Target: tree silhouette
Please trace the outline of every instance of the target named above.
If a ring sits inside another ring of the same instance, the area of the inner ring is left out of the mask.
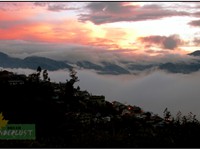
[[[38,66],[36,76],[37,74],[38,82],[40,80],[40,76],[42,69],[40,66]]]
[[[49,79],[47,70],[44,70],[43,73],[43,80],[45,81],[49,80],[47,81],[50,81],[50,77]]]
[[[70,70],[70,76],[71,78],[69,82],[73,85],[74,85],[74,83],[79,81],[77,74],[76,76],[77,72],[72,68]]]
[[[79,81],[77,74],[76,76],[77,72],[72,68],[68,71],[70,71],[69,74],[69,75],[71,79],[68,81],[69,80],[65,80],[67,81],[65,87],[65,98],[68,102],[72,101],[70,102],[74,101],[75,97],[75,93],[77,92],[77,89],[74,88],[74,84]]]
[[[76,71],[71,68],[69,74],[70,78],[65,84],[48,82],[48,72],[38,67],[37,71],[29,75],[30,82],[25,81],[23,85],[3,84],[3,81],[13,79],[20,79],[18,75],[8,72],[0,72],[0,88],[1,93],[0,110],[4,113],[5,111],[5,118],[8,118],[11,124],[13,123],[20,124],[32,123],[36,125],[36,131],[37,139],[33,141],[29,140],[24,141],[20,140],[0,140],[0,147],[23,147],[50,148],[60,148],[77,147],[86,148],[97,147],[102,148],[106,147],[113,148],[164,148],[199,148],[200,123],[191,112],[186,116],[182,116],[181,112],[178,112],[175,118],[174,118],[166,107],[163,118],[157,117],[152,113],[143,111],[138,107],[129,106],[134,110],[132,114],[124,116],[120,115],[112,103],[108,101],[102,102],[103,96],[97,96],[90,94],[86,91],[82,91],[80,87],[74,87],[74,84],[79,81]],[[42,72],[43,78],[39,80],[41,74]],[[7,78],[1,77],[5,74]],[[127,110],[127,107],[122,108]]]
[[[39,74],[42,70],[43,69],[39,66],[38,65],[37,72],[39,72]]]
[[[42,69],[39,65],[37,68],[37,69],[36,73],[33,73],[28,76],[29,81],[34,82],[39,82],[40,80],[40,76]]]
[[[169,122],[173,120],[172,116],[170,112],[169,110],[168,112],[168,108],[166,108],[163,113],[164,113],[164,118],[166,122]]]

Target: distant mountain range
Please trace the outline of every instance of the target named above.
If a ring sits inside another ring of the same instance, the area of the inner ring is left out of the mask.
[[[194,61],[185,63],[183,62],[175,63],[169,62],[165,63],[149,64],[142,64],[131,62],[120,62],[119,64],[103,61],[98,64],[85,60],[86,61],[77,61],[76,63],[72,64],[68,62],[54,60],[49,58],[35,56],[29,57],[22,59],[11,57],[4,53],[0,52],[0,67],[7,68],[27,68],[36,70],[39,65],[42,69],[46,69],[52,71],[53,71],[61,69],[68,69],[73,67],[71,66],[75,66],[78,68],[95,70],[97,73],[102,74],[108,74],[117,75],[124,74],[139,73],[137,72],[152,70],[157,69],[164,70],[171,73],[182,73],[186,74],[198,71],[200,68],[200,59],[194,59]],[[187,55],[196,56],[200,56],[200,50],[199,50],[189,54]]]
[[[193,52],[187,55],[196,56],[200,56],[200,50],[197,50]]]
[[[35,56],[31,57],[27,57],[24,59],[22,59],[10,57],[9,56],[5,54],[0,52],[0,67],[11,68],[22,68],[37,69],[38,66],[40,66],[45,69],[52,70],[50,71],[61,69],[70,68],[71,66],[61,61],[58,61],[43,57],[37,57]]]

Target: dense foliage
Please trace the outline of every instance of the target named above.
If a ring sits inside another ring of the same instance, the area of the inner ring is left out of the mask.
[[[104,96],[97,96],[90,94],[86,91],[82,91],[79,87],[74,87],[74,84],[79,81],[75,71],[71,68],[70,73],[70,79],[65,81],[67,83],[53,83],[48,76],[48,71],[38,67],[36,72],[28,76],[15,74],[5,70],[0,72],[0,89],[1,93],[0,108],[0,112],[3,112],[5,118],[9,119],[9,123],[32,123],[36,125],[36,140],[0,140],[0,147],[10,147],[19,148],[23,147],[30,148],[199,148],[200,144],[198,140],[200,133],[200,124],[199,122],[192,113],[191,113],[184,117],[179,111],[176,117],[172,117],[170,113],[167,109],[164,112],[164,116],[160,117],[149,112],[145,112],[140,108],[136,106],[124,105],[117,102],[112,102],[106,101]]]

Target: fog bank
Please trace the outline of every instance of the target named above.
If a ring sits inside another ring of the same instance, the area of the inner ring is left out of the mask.
[[[166,107],[175,115],[179,110],[184,114],[191,112],[196,115],[200,118],[200,108],[199,110],[200,102],[200,91],[199,93],[200,85],[200,72],[185,75],[181,74],[170,74],[160,71],[156,71],[149,74],[144,74],[139,76],[129,75],[121,75],[117,76],[107,75],[100,75],[90,71],[82,70],[78,70],[77,74],[80,80],[76,85],[80,86],[81,90],[86,90],[94,95],[104,95],[108,101],[114,101],[114,100],[129,104],[138,106],[142,108],[143,110],[152,112],[155,114],[163,115],[163,112]],[[59,71],[48,72],[52,82],[64,82],[69,78],[69,74],[67,70],[61,70]],[[35,71],[28,69],[6,69],[8,70],[21,73],[29,74]]]
[[[163,112],[166,107],[175,115],[179,110],[185,114],[191,112],[195,114],[200,118],[200,108],[199,110],[200,102],[199,98],[200,96],[199,88],[200,90],[200,72],[188,75],[178,74],[169,74],[162,72],[157,71],[145,76],[146,75],[140,76],[120,76],[116,77],[110,76],[102,76],[86,72],[79,72],[80,82],[80,87],[86,89],[92,93],[96,94],[105,95],[107,100],[111,101],[116,100],[125,103],[138,106],[142,108],[146,111],[151,111],[160,115],[163,115]]]

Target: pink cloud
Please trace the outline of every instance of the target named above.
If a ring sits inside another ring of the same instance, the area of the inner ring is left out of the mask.
[[[200,20],[194,20],[188,23],[188,24],[195,27],[200,27]]]
[[[139,41],[145,44],[147,48],[147,46],[149,47],[153,46],[153,45],[161,48],[168,49],[172,50],[176,48],[184,43],[184,41],[180,39],[181,38],[177,35],[166,36],[152,35],[154,36],[141,37],[140,36]]]
[[[139,21],[152,20],[159,19],[167,17],[180,16],[188,16],[189,14],[188,12],[173,10],[166,9],[164,8],[159,5],[146,5],[142,6],[138,5],[127,5],[127,3],[121,2],[98,2],[100,3],[94,2],[89,3],[86,8],[91,12],[89,13],[84,13],[80,15],[79,20],[84,22],[85,21],[90,21],[96,24],[100,24],[116,22],[125,21]]]
[[[34,5],[38,7],[38,6],[41,7],[45,7],[47,10],[56,12],[68,10],[75,10],[78,8],[71,7],[67,5],[70,3],[62,2],[35,2]]]

